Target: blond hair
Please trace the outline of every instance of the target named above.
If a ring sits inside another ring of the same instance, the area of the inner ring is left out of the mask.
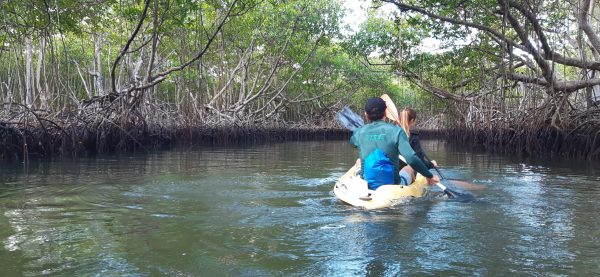
[[[399,118],[399,122],[398,122],[400,127],[403,128],[408,138],[410,135],[410,123],[411,121],[416,119],[417,114],[415,113],[417,112],[410,108],[404,108],[400,113]]]

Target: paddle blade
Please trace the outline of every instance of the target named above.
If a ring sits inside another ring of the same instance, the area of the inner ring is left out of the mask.
[[[399,123],[399,116],[398,111],[394,103],[391,98],[387,94],[383,94],[380,98],[385,101],[386,105],[386,109],[385,114],[387,118],[398,123]]]
[[[475,197],[471,194],[467,193],[461,193],[450,189],[440,183],[436,183],[436,187],[437,186],[449,197],[447,198],[451,198],[463,201],[472,199]]]
[[[346,128],[352,131],[364,125],[364,121],[362,117],[355,113],[348,107],[344,107],[337,115],[337,117],[340,123]]]

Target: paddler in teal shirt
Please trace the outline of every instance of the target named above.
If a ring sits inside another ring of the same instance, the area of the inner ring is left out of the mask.
[[[398,126],[383,121],[386,108],[385,101],[380,98],[369,98],[365,105],[365,114],[368,120],[367,124],[355,130],[351,138],[351,143],[359,149],[359,157],[361,161],[361,175],[368,183],[369,189],[374,190],[382,185],[391,184],[409,185],[413,182],[410,168],[405,167],[407,163],[417,172],[426,177],[429,185],[432,185],[440,181],[438,177],[433,175],[411,147],[408,139],[403,129]],[[399,158],[399,154],[406,159],[406,163],[402,162]]]

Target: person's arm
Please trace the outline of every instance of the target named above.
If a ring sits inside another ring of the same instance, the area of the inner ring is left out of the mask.
[[[433,178],[433,174],[429,171],[427,167],[423,162],[417,155],[409,143],[405,133],[401,131],[398,136],[398,150],[401,155],[406,159],[406,163],[411,166],[414,170],[427,178]]]
[[[425,153],[421,146],[420,141],[418,134],[414,133],[411,132],[410,141],[410,145],[417,155],[421,160],[427,167],[429,169],[431,169],[435,167],[435,166],[432,162],[425,158]]]
[[[359,151],[360,151],[358,148],[359,145],[357,137],[357,131],[356,129],[353,133],[353,134],[350,139],[350,143]],[[357,159],[357,160],[355,168],[357,168],[356,174],[362,177],[363,175],[363,170],[362,172],[363,164],[361,158]],[[357,155],[360,156],[360,154]]]

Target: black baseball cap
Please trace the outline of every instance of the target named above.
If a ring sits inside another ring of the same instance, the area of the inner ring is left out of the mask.
[[[380,98],[376,97],[377,98],[371,98],[366,101],[365,106],[365,112],[369,115],[383,115],[385,111],[386,107],[386,105],[385,101]]]

